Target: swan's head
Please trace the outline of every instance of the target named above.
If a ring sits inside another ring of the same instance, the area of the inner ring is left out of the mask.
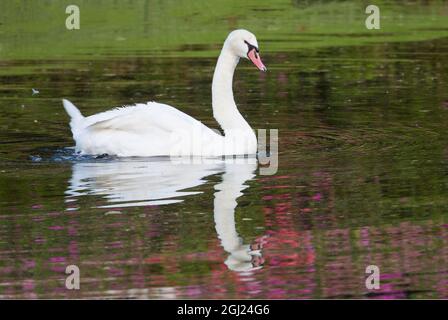
[[[260,57],[258,43],[255,35],[248,31],[243,29],[239,29],[231,32],[228,36],[225,42],[224,46],[234,54],[241,58],[245,58],[251,60],[258,69],[262,71],[267,71],[267,69],[264,65]]]

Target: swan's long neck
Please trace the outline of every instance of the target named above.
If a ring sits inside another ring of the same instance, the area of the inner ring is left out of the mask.
[[[234,100],[232,85],[234,72],[240,58],[235,55],[224,45],[224,46],[218,59],[213,78],[212,89],[212,99],[213,115],[224,131],[226,135],[233,131],[242,131],[253,132],[247,121],[243,117],[238,110]]]

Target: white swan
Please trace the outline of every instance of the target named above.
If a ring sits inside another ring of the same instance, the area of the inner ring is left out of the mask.
[[[224,131],[224,136],[209,128],[190,116],[168,105],[152,102],[119,108],[87,117],[83,117],[79,110],[68,100],[63,99],[64,108],[71,117],[70,125],[76,145],[76,150],[83,154],[105,154],[121,156],[183,156],[187,155],[206,156],[238,155],[255,154],[257,150],[257,140],[254,132],[238,110],[234,100],[232,86],[234,71],[241,57],[250,59],[260,70],[267,71],[260,57],[256,37],[248,31],[242,29],[231,32],[225,41],[214,72],[212,87],[212,99],[213,115]]]

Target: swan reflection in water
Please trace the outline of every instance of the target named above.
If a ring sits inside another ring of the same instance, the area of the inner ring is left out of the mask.
[[[224,262],[229,269],[235,271],[249,271],[260,269],[264,262],[261,251],[264,241],[262,237],[251,244],[244,244],[242,239],[236,231],[235,212],[237,205],[237,199],[242,195],[242,191],[248,187],[245,183],[254,178],[258,163],[256,158],[224,159],[214,159],[200,164],[183,161],[173,161],[168,158],[157,158],[149,160],[124,160],[93,162],[78,162],[73,165],[73,171],[66,194],[66,203],[74,203],[79,196],[92,195],[102,196],[109,203],[98,208],[111,208],[156,205],[167,205],[185,200],[181,198],[193,196],[202,192],[194,191],[188,191],[188,189],[199,186],[207,182],[207,177],[222,173],[222,181],[214,186],[214,217],[215,227],[222,246],[229,255]]]

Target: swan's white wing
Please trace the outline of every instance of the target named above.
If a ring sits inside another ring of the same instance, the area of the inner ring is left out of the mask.
[[[104,153],[122,156],[146,156],[179,154],[178,148],[187,150],[191,145],[185,145],[183,141],[188,140],[191,144],[193,139],[184,139],[183,137],[191,135],[200,130],[201,134],[199,142],[200,146],[205,145],[212,145],[220,136],[197,120],[186,114],[170,106],[154,102],[116,109],[84,118],[83,126],[75,138],[78,150],[88,154],[99,154]]]
[[[85,129],[95,131],[107,130],[124,131],[130,133],[142,134],[150,130],[160,131],[169,134],[174,131],[179,130],[190,130],[195,125],[202,125],[200,122],[188,115],[168,105],[152,102],[145,104],[138,104],[134,106],[120,108],[95,115],[86,119],[86,125]]]

